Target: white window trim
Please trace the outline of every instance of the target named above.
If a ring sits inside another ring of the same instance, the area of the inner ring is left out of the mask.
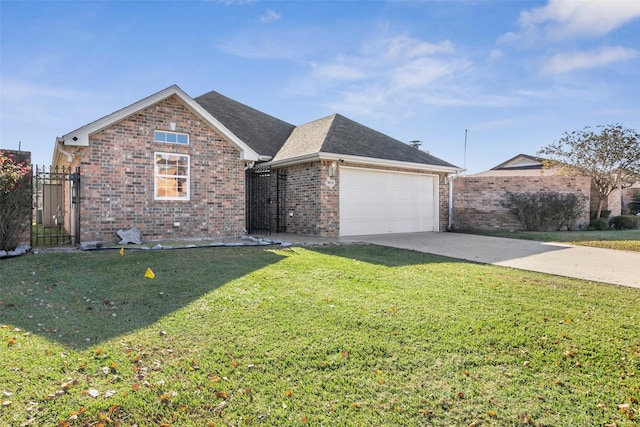
[[[189,145],[190,143],[190,138],[189,134],[185,133],[165,130],[156,129],[155,131],[154,129],[154,142],[159,143],[170,144],[185,145]],[[187,140],[186,143],[178,142],[164,141],[156,139],[156,133],[159,133],[158,132],[162,133],[166,135],[180,135],[185,136]]]
[[[191,182],[190,173],[190,155],[186,154],[177,153],[159,152],[155,152],[152,160],[153,164],[153,178],[154,196],[154,200],[160,200],[165,201],[169,200],[184,201],[190,201],[190,186]],[[182,156],[187,158],[187,176],[183,175],[184,179],[186,179],[186,197],[158,196],[157,178],[160,177],[174,178],[177,175],[164,175],[158,173],[156,159],[158,155],[175,156]]]

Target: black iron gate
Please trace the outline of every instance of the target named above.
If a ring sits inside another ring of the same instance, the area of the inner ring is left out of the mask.
[[[33,202],[31,236],[31,247],[43,246],[76,245],[80,243],[79,238],[80,216],[79,204],[80,192],[80,169],[76,168],[73,172],[71,168],[51,168],[35,166],[33,172]]]
[[[286,197],[286,174],[280,173],[273,171],[269,168],[254,167],[246,170],[246,229],[249,234],[269,234],[273,231],[280,232],[286,231],[286,218],[285,213],[286,207],[285,203]]]

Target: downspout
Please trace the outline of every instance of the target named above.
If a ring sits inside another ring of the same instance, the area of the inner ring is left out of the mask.
[[[455,174],[447,174],[447,180],[449,192],[448,209],[448,220],[447,231],[453,231],[453,182],[456,176]]]

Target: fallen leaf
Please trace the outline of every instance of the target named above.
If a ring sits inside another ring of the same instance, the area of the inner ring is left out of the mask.
[[[88,395],[94,398],[97,398],[100,394],[100,392],[98,390],[94,389],[88,389],[87,392]]]

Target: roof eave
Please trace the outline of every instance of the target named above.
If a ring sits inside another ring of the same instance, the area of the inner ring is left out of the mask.
[[[441,172],[451,174],[460,173],[464,169],[454,166],[445,166],[421,163],[409,162],[385,159],[357,156],[323,152],[318,152],[286,159],[272,161],[267,163],[270,166],[275,168],[289,166],[309,162],[321,160],[325,160],[346,161],[354,163],[359,163],[384,167],[408,168],[436,172]]]

